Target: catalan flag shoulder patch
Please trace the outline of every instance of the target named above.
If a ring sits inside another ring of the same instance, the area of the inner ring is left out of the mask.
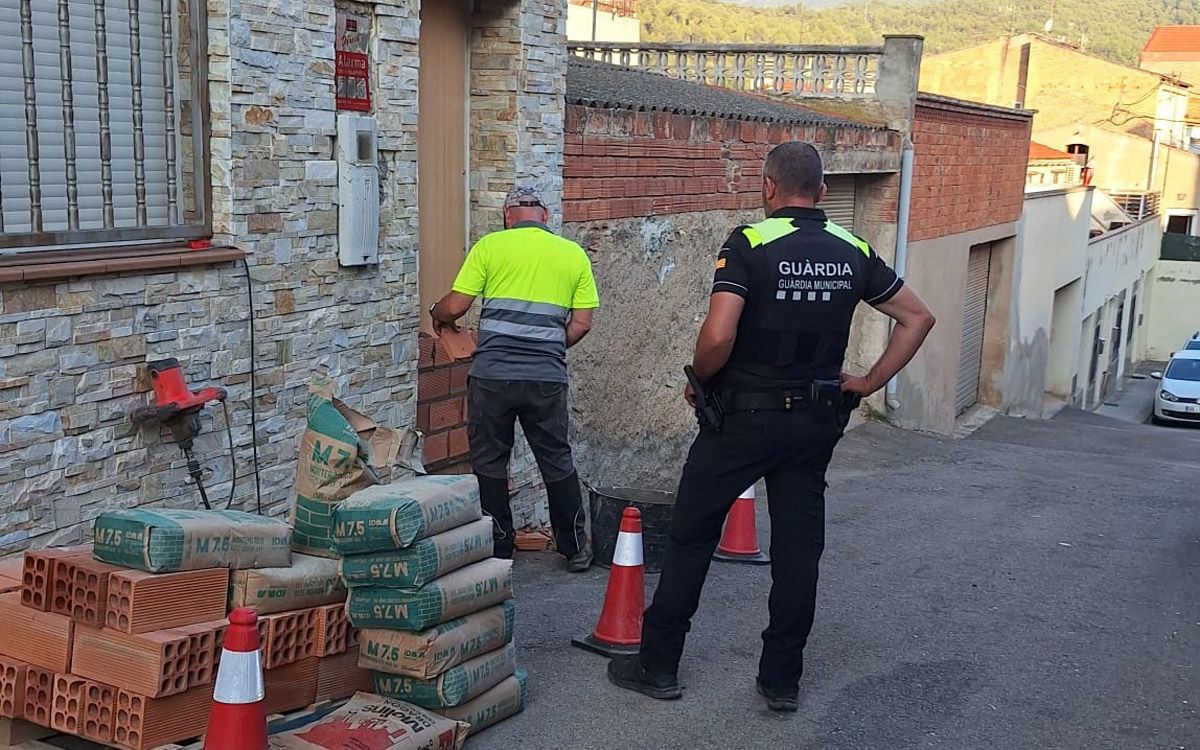
[[[717,259],[716,264],[716,269],[720,270],[725,268],[727,264],[727,259],[722,257]]]

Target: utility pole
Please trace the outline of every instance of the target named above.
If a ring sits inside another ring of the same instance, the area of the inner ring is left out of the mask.
[[[599,4],[599,0],[593,0],[592,5],[593,14],[592,23],[592,32],[591,37],[594,44],[597,40],[598,10]]]

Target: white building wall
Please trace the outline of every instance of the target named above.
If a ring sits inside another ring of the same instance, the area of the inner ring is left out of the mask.
[[[1074,333],[1080,321],[1077,309],[1064,319],[1061,300],[1056,311],[1056,292],[1079,280],[1086,271],[1092,188],[1077,187],[1063,190],[1035,191],[1026,194],[1018,239],[1013,301],[1013,323],[1010,327],[1010,342],[1005,364],[1003,411],[1012,414],[1038,416],[1042,415],[1048,373],[1054,372],[1056,380],[1061,380],[1065,370],[1068,381],[1079,342]],[[1054,324],[1070,328],[1070,335],[1053,335]]]
[[[1200,262],[1157,260],[1152,275],[1145,355],[1148,359],[1165,360],[1182,345],[1185,340],[1200,329]]]
[[[591,41],[633,43],[640,43],[640,22],[638,18],[620,16],[614,13],[600,10],[595,15],[595,36],[593,40],[593,8],[589,5],[585,6],[572,3],[568,6],[567,21],[567,41]]]

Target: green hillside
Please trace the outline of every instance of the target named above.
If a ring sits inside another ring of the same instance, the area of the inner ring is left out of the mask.
[[[925,36],[927,53],[954,49],[1011,32],[1042,32],[1053,11],[1054,23],[1051,35],[1082,46],[1091,52],[1127,63],[1136,63],[1138,53],[1156,24],[1175,23],[1177,16],[1183,23],[1200,24],[1200,0],[970,0],[932,0],[928,2],[881,2],[877,0],[856,0],[848,5],[813,10],[799,4],[780,7],[747,7],[709,0],[640,0],[639,9],[645,42],[820,44],[876,44],[883,34],[916,33]]]

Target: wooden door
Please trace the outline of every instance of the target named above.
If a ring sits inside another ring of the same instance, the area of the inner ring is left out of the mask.
[[[467,4],[458,0],[423,0],[420,10],[418,120],[419,291],[422,330],[429,330],[428,307],[448,291],[466,253],[467,233],[467,159],[468,96],[467,81],[469,17]]]

